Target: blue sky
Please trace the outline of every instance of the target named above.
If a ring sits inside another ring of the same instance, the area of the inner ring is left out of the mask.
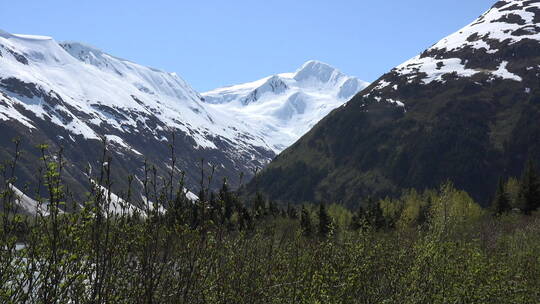
[[[0,28],[9,32],[53,36],[57,41],[70,40],[85,42],[114,55],[142,64],[177,73],[185,79],[197,90],[203,91],[226,85],[252,81],[271,74],[295,71],[305,60],[316,59],[326,62],[347,73],[371,82],[393,67],[414,56],[440,39],[472,21],[496,2],[495,0],[321,0],[154,0],[150,1],[98,0],[89,1],[59,0],[27,0],[23,1],[0,1]]]

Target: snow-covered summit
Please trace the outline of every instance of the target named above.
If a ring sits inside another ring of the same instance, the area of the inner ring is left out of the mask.
[[[320,83],[332,83],[337,81],[341,78],[346,76],[338,70],[331,66],[325,63],[318,61],[314,60],[310,60],[303,65],[295,74],[294,79],[299,82],[306,81],[312,81]]]
[[[125,161],[124,166],[139,168],[132,161],[152,157],[164,168],[168,155],[158,151],[160,146],[165,146],[173,132],[182,143],[181,160],[185,168],[194,167],[202,157],[221,167],[215,173],[219,178],[226,177],[233,181],[240,171],[249,173],[270,161],[275,154],[263,135],[227,112],[219,112],[202,102],[202,96],[177,74],[148,67],[110,55],[96,48],[77,42],[58,43],[53,38],[47,37],[13,34],[2,31],[0,35],[0,123],[2,133],[35,141],[36,145],[45,142],[55,143],[59,146],[98,146],[101,138],[107,138],[114,151]],[[187,178],[193,182],[197,171],[192,169]],[[73,168],[84,168],[87,163],[79,163]]]
[[[17,104],[41,118],[49,117],[55,123],[70,129],[74,134],[83,135],[87,138],[98,138],[101,132],[96,132],[96,127],[108,126],[111,130],[122,133],[145,129],[156,132],[142,120],[142,116],[153,116],[171,127],[184,130],[199,129],[198,134],[211,133],[226,136],[232,135],[221,128],[214,130],[208,130],[216,120],[201,104],[200,95],[178,76],[146,67],[120,59],[81,44],[58,44],[55,40],[33,36],[12,34],[0,36],[0,50],[4,54],[0,58],[0,83],[14,102],[6,104],[9,108]],[[58,99],[64,101],[55,107],[46,108],[41,99],[44,93],[54,92]],[[21,98],[14,87],[23,87],[30,83],[36,91]],[[197,141],[201,147],[213,147],[213,143],[202,135],[198,135]],[[24,116],[20,111],[13,108],[9,111],[0,111],[7,115]],[[80,117],[80,113],[85,113],[85,120]],[[59,116],[59,111],[66,115]],[[117,111],[125,114],[112,113]],[[191,127],[187,127],[188,120]]]
[[[233,184],[239,182],[240,171],[249,177],[255,169],[264,166],[278,153],[294,142],[333,109],[344,103],[367,84],[353,77],[345,75],[329,65],[313,61],[307,63],[294,73],[277,74],[254,82],[215,90],[202,96],[177,74],[148,67],[109,54],[97,48],[78,42],[57,42],[51,37],[11,34],[0,30],[0,130],[10,138],[21,137],[34,146],[45,142],[54,147],[66,147],[68,167],[75,186],[87,179],[80,169],[96,162],[91,157],[97,153],[79,153],[87,150],[98,149],[103,138],[107,139],[111,153],[115,153],[123,175],[135,173],[144,179],[143,162],[148,157],[161,171],[170,170],[167,164],[170,156],[167,143],[174,132],[178,150],[178,161],[187,173],[186,186],[197,190],[200,159],[204,158],[208,164],[216,165],[215,180],[219,182],[225,177]],[[35,176],[26,176],[26,182],[32,182]]]
[[[270,143],[274,151],[279,152],[293,143],[304,134],[315,124],[332,110],[341,105],[367,86],[367,82],[362,81],[355,77],[348,76],[332,66],[318,61],[313,60],[305,63],[295,73],[285,73],[273,75],[253,82],[216,89],[202,94],[205,101],[212,108],[218,111],[231,113],[255,129],[261,130],[265,137],[266,142]]]
[[[197,100],[201,99],[200,95],[183,80],[174,73],[169,73],[153,68],[140,65],[127,60],[110,55],[94,47],[78,42],[63,42],[59,44],[70,54],[75,58],[87,64],[94,66],[103,71],[116,74],[116,75],[129,81],[143,93],[153,95],[165,95],[173,98]]]
[[[500,59],[499,53],[506,52],[508,47],[524,40],[533,40],[540,41],[540,0],[505,0],[498,2],[490,9],[473,22],[456,32],[441,40],[421,54],[395,68],[396,73],[409,77],[409,81],[420,80],[423,84],[428,84],[434,81],[444,82],[443,75],[454,73],[461,77],[469,77],[479,73],[490,74],[495,77],[518,80],[515,74],[507,69],[508,62]],[[490,57],[493,60],[485,60]]]
[[[458,31],[442,39],[420,54],[396,67],[376,81],[369,89],[362,93],[365,98],[373,98],[378,101],[387,101],[400,106],[407,106],[407,97],[412,90],[418,91],[423,88],[445,85],[450,81],[456,80],[471,81],[476,84],[489,83],[498,80],[518,82],[525,86],[524,91],[530,91],[530,85],[524,82],[531,75],[538,77],[540,70],[540,66],[529,64],[538,56],[540,47],[540,0],[503,0],[498,2],[478,18]]]

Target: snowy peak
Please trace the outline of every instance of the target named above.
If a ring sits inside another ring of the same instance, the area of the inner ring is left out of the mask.
[[[234,141],[241,137],[243,146],[238,148],[248,151],[255,146],[270,150],[259,136],[251,136],[251,131],[224,113],[213,113],[208,110],[201,101],[202,97],[188,84],[174,73],[169,73],[137,64],[108,54],[100,50],[81,43],[71,42],[59,44],[51,38],[36,36],[9,34],[3,31],[0,40],[0,89],[8,100],[0,105],[0,120],[16,120],[31,128],[36,128],[35,117],[49,121],[87,139],[94,139],[107,135],[121,136],[125,134],[142,133],[146,132],[159,141],[168,130],[180,130],[190,135],[197,149],[216,148],[215,139]]]
[[[288,86],[285,82],[280,76],[274,75],[269,78],[260,86],[255,89],[247,96],[241,100],[242,105],[247,105],[251,103],[259,100],[263,95],[268,93],[270,94],[274,94],[278,95],[283,93],[290,88]]]
[[[534,63],[540,55],[540,0],[507,0],[498,2],[478,18],[458,31],[444,38],[417,56],[407,61],[393,69],[378,80],[364,93],[363,97],[371,97],[378,101],[388,101],[400,106],[407,105],[406,98],[410,90],[416,90],[424,86],[434,86],[446,84],[451,81],[471,81],[477,84],[489,84],[500,80],[516,82],[524,86],[523,90],[529,92],[534,84],[531,80],[537,78],[540,73],[540,65]]]
[[[216,171],[216,181],[226,177],[234,183],[238,182],[239,172],[245,172],[249,177],[255,169],[263,166],[275,156],[274,150],[261,133],[227,111],[219,111],[202,102],[202,97],[190,85],[177,75],[148,67],[110,55],[96,48],[77,42],[58,43],[49,37],[12,34],[2,31],[0,35],[0,133],[10,137],[21,137],[32,145],[51,143],[51,147],[66,147],[67,154],[80,155],[80,149],[90,150],[101,145],[101,139],[107,139],[111,152],[116,155],[121,167],[134,169],[127,174],[140,174],[143,160],[150,157],[160,170],[169,170],[166,166],[170,153],[165,151],[172,133],[181,148],[178,159],[187,173],[187,182],[192,188],[196,183],[196,166],[201,158],[219,167]],[[93,153],[66,160],[72,164],[72,176],[80,176],[79,169],[87,166]],[[275,93],[285,90],[286,86],[276,78],[261,84],[268,92]],[[0,147],[0,154],[4,153],[5,147]]]
[[[98,49],[88,45],[78,42],[61,42],[60,45],[64,50],[77,59],[83,62],[99,67],[106,65],[107,59],[112,59],[112,56],[109,55]]]
[[[394,70],[399,74],[406,75],[411,82],[418,80],[422,83],[428,84],[434,81],[439,82],[444,82],[443,76],[454,73],[459,77],[471,77],[478,74],[489,74],[495,77],[518,80],[520,77],[507,70],[508,61],[505,55],[511,46],[517,46],[520,42],[535,41],[540,41],[540,0],[512,0],[510,1],[499,1],[489,10],[473,22],[455,33],[443,39],[421,54],[399,66]]]
[[[70,63],[72,61],[71,56],[65,53],[51,37],[31,35],[11,34],[4,32],[0,36],[0,51],[2,49],[20,64],[28,65],[32,63],[36,65],[44,64],[49,65],[54,65],[58,66],[62,64]]]
[[[254,130],[260,130],[260,133],[271,146],[276,153],[280,152],[293,143],[321,119],[334,109],[350,99],[358,92],[367,87],[368,83],[344,74],[330,65],[317,61],[309,61],[294,73],[283,73],[264,78],[253,82],[216,89],[202,94],[205,101],[209,106],[217,111],[226,111],[239,118]]]
[[[331,92],[336,93],[334,97],[341,99],[350,99],[358,92],[370,84],[355,77],[345,75],[337,69],[325,63],[319,61],[311,60],[302,65],[295,73],[284,73],[271,76],[252,82],[215,89],[202,94],[206,103],[215,104],[219,104],[240,101],[241,104],[246,105],[268,98],[261,98],[266,94],[270,95],[271,100],[273,95],[278,95],[299,89],[311,90],[315,89],[323,92]]]
[[[489,10],[473,22],[457,32],[441,40],[422,55],[424,57],[432,55],[436,56],[436,52],[444,51],[455,54],[461,50],[477,50],[491,54],[495,54],[505,46],[511,45],[526,39],[536,40],[540,40],[540,28],[538,25],[540,22],[540,0],[512,0],[510,1],[499,1]]]
[[[95,67],[105,72],[114,74],[118,77],[125,79],[130,82],[142,93],[150,95],[164,95],[182,100],[185,99],[200,100],[201,96],[183,80],[174,73],[169,73],[134,63],[127,60],[112,56],[94,47],[78,42],[63,42],[59,44],[65,51],[78,60]]]
[[[312,60],[305,63],[296,73],[294,77],[295,80],[300,82],[309,81],[315,81],[321,83],[326,83],[337,80],[345,75],[338,70],[331,66],[325,63],[313,60]]]

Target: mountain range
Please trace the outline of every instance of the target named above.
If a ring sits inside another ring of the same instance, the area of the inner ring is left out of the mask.
[[[317,61],[308,61],[295,72],[272,75],[256,81],[199,93],[177,74],[146,67],[77,42],[57,42],[49,37],[0,33],[0,159],[10,159],[15,154],[12,138],[21,138],[22,155],[17,173],[16,189],[23,189],[25,184],[35,185],[41,177],[36,172],[41,156],[37,145],[47,144],[51,151],[63,150],[64,176],[71,192],[83,194],[93,182],[91,172],[99,172],[104,140],[113,164],[113,192],[128,188],[127,175],[134,174],[135,189],[141,189],[150,163],[158,174],[166,174],[171,168],[173,146],[177,172],[186,172],[186,187],[196,193],[202,181],[215,190],[225,179],[234,187],[251,178],[256,169],[266,168],[245,187],[248,193],[261,192],[273,200],[286,202],[325,201],[357,206],[367,198],[397,195],[405,189],[434,188],[448,180],[483,203],[488,203],[499,178],[519,175],[527,159],[540,160],[540,0],[502,0],[469,24],[383,75],[371,84],[345,74],[327,64]],[[145,200],[139,190],[134,201],[135,206]],[[25,205],[31,204],[32,192],[25,191]]]
[[[540,23],[540,0],[510,0],[497,2],[492,8],[468,25],[438,42],[418,55],[389,71],[345,104],[330,113],[297,142],[278,156],[248,188],[250,192],[261,191],[273,199],[300,203],[306,201],[340,202],[350,206],[357,206],[368,197],[380,197],[396,195],[405,189],[435,188],[449,180],[485,204],[494,192],[498,178],[520,175],[526,159],[540,160]]]
[[[209,174],[213,170],[214,178],[211,187],[218,187],[226,177],[232,187],[239,185],[242,171],[248,180],[255,170],[264,166],[281,151],[296,140],[327,113],[344,103],[368,84],[345,75],[329,65],[311,60],[294,73],[275,75],[252,83],[219,89],[201,95],[178,75],[147,67],[108,54],[93,47],[77,42],[57,42],[49,37],[12,34],[0,30],[0,157],[5,160],[14,156],[13,138],[22,138],[21,147],[24,152],[19,163],[17,188],[37,183],[36,169],[41,154],[36,145],[47,144],[50,151],[62,150],[65,163],[65,178],[73,193],[86,193],[90,182],[88,171],[98,172],[103,148],[102,139],[106,140],[115,170],[112,177],[116,189],[126,189],[128,174],[135,175],[136,188],[141,188],[145,172],[145,161],[154,166],[160,175],[170,170],[173,133],[177,170],[186,172],[186,186],[196,192],[200,188],[201,164]]]

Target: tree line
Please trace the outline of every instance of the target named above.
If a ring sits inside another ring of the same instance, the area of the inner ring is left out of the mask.
[[[133,192],[128,188],[119,198],[112,194],[111,172],[115,161],[104,151],[100,172],[89,177],[91,186],[84,202],[73,200],[63,182],[63,162],[61,153],[52,154],[42,145],[42,163],[37,171],[48,196],[39,198],[35,214],[20,213],[18,198],[14,189],[19,151],[0,167],[1,236],[0,245],[0,302],[5,303],[450,303],[540,303],[540,219],[538,215],[540,186],[538,172],[532,161],[528,163],[520,179],[500,180],[491,208],[483,209],[471,197],[448,182],[436,189],[404,191],[400,197],[359,201],[359,208],[351,211],[339,204],[311,203],[295,206],[273,202],[258,193],[252,199],[239,196],[225,181],[217,192],[208,188],[212,174],[201,173],[201,187],[197,201],[187,198],[181,171],[177,170],[173,150],[169,175],[159,177],[151,165],[145,166],[145,177],[142,181],[144,202],[135,209],[131,204]],[[77,212],[64,212],[70,204]]]

